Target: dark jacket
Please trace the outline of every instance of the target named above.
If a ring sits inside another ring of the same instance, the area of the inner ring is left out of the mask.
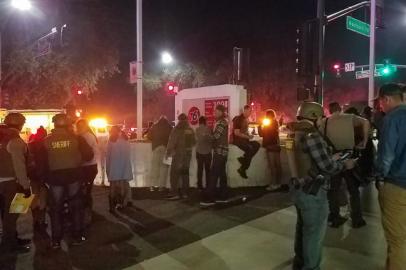
[[[258,130],[261,137],[263,137],[263,144],[262,142],[263,147],[270,151],[280,151],[279,144],[279,127],[278,123],[275,119],[270,125],[265,127],[259,126]]]
[[[45,181],[47,176],[48,170],[48,166],[46,156],[44,153],[45,149],[44,140],[34,140],[28,144],[29,156],[30,163],[29,166],[28,174],[31,181],[40,182],[41,182]]]
[[[400,105],[388,113],[383,120],[381,135],[378,146],[378,152],[377,161],[378,171],[385,179],[385,181],[406,189],[406,135],[406,105]]]
[[[155,123],[149,131],[147,135],[148,139],[151,140],[152,144],[152,150],[160,146],[167,146],[170,134],[172,130],[172,127],[167,119],[163,118],[162,118],[156,123]]]
[[[192,149],[196,143],[194,131],[186,121],[180,121],[175,127],[172,131],[170,135],[167,147],[167,151],[171,156],[181,155],[184,153],[193,151]]]

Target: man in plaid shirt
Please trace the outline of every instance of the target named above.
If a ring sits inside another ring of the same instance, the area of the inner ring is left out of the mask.
[[[303,147],[303,151],[310,155],[317,168],[320,173],[326,177],[335,175],[343,171],[344,163],[335,160],[331,150],[326,142],[319,132],[315,132],[301,138],[303,139],[301,141]]]
[[[307,191],[303,186],[297,186],[293,193],[293,198],[297,211],[297,222],[295,240],[295,256],[293,266],[293,270],[320,270],[322,247],[322,243],[326,232],[328,211],[327,190],[322,187],[315,191],[311,192]],[[317,130],[317,124],[323,117],[324,113],[321,105],[313,102],[305,102],[299,107],[297,115],[298,121],[298,128],[295,129],[300,146],[298,150],[303,152],[312,163],[311,171],[315,171],[317,175],[321,175],[324,179],[328,179],[346,169],[352,169],[355,165],[355,161],[350,159],[343,162],[339,161],[340,155],[333,156],[325,140]],[[314,174],[305,176],[307,178],[311,178],[310,183],[316,180]],[[299,159],[298,162],[306,162]]]
[[[228,189],[227,184],[227,177],[226,168],[228,153],[228,123],[226,119],[226,108],[222,105],[218,105],[215,112],[217,121],[212,135],[214,147],[213,160],[211,170],[210,169],[211,174],[208,182],[208,186],[205,198],[200,204],[203,207],[213,206],[216,202],[224,202],[227,198],[227,193]],[[218,196],[216,200],[216,193],[218,181],[220,182],[220,187],[217,194]]]

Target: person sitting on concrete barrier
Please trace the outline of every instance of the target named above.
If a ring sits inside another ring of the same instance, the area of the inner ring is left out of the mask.
[[[201,190],[208,186],[208,180],[210,176],[210,169],[212,161],[212,146],[211,133],[212,133],[211,129],[207,126],[206,122],[207,120],[205,116],[201,116],[199,119],[199,126],[196,130],[196,148],[197,170],[197,179],[198,177],[197,187]],[[203,182],[203,170],[206,178],[205,185],[204,186]]]
[[[267,153],[268,162],[270,169],[271,175],[270,184],[267,188],[268,191],[275,192],[289,192],[289,184],[282,184],[282,171],[280,155],[281,150],[279,136],[279,123],[278,123],[275,111],[271,109],[266,111],[266,117],[263,122],[259,127],[259,135],[263,138],[263,142],[262,146],[266,149]]]
[[[166,157],[172,157],[172,161],[170,173],[171,192],[168,197],[169,200],[187,199],[189,195],[189,171],[192,154],[192,150],[196,142],[195,139],[195,133],[188,123],[188,119],[186,114],[183,113],[178,116],[178,123],[172,131],[169,139]]]
[[[250,141],[255,137],[249,133],[249,118],[252,112],[250,105],[245,105],[243,111],[242,115],[236,116],[233,120],[233,134],[232,132],[233,139],[232,143],[238,147],[244,152],[244,156],[238,158],[238,160],[241,164],[241,166],[238,170],[238,172],[243,179],[248,179],[247,173],[246,173],[250,166],[252,160],[258,151],[260,147],[259,143],[255,141]]]

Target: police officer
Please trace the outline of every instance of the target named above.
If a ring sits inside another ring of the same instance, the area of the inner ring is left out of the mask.
[[[83,227],[83,216],[80,175],[80,167],[82,162],[90,161],[93,157],[93,152],[91,148],[82,137],[75,135],[71,130],[71,123],[66,114],[58,114],[53,117],[54,129],[50,135],[44,139],[44,150],[47,157],[47,163],[49,170],[47,181],[49,186],[50,204],[50,209],[52,236],[52,249],[60,249],[61,242],[63,235],[63,217],[62,215],[65,201],[67,200],[70,207],[73,225],[73,238],[72,245],[80,245],[86,240],[84,236]]]
[[[4,121],[5,126],[0,131],[0,199],[2,211],[1,215],[3,227],[2,241],[0,247],[0,254],[11,252],[24,253],[29,251],[29,240],[25,240],[17,238],[16,223],[19,214],[9,213],[9,208],[14,197],[17,192],[23,192],[27,198],[31,195],[30,186],[30,182],[27,176],[26,157],[28,152],[26,143],[20,138],[19,134],[25,123],[25,117],[19,113],[9,113],[6,117]]]
[[[289,128],[293,131],[294,141],[290,146],[287,145],[287,149],[289,164],[292,176],[294,201],[297,211],[297,221],[295,241],[295,255],[293,269],[297,270],[306,269],[320,270],[322,245],[327,225],[327,215],[328,211],[327,192],[328,183],[330,177],[346,169],[350,169],[354,167],[355,161],[351,159],[344,161],[340,161],[339,155],[332,155],[330,150],[327,144],[317,129],[317,123],[323,118],[323,109],[320,104],[312,102],[305,102],[298,107],[297,118],[298,122],[292,124]]]
[[[339,152],[356,150],[361,152],[365,149],[369,139],[370,129],[370,123],[365,119],[354,114],[343,113],[340,104],[334,102],[329,105],[331,116],[323,120],[320,128],[322,132],[329,140],[334,150]],[[350,197],[352,227],[357,228],[364,227],[366,223],[362,215],[360,192],[359,188],[361,184],[360,180],[350,171],[347,171],[337,175],[331,180],[331,188],[328,195],[330,211],[329,218],[329,227],[338,228],[346,222],[346,219],[340,215],[340,200],[342,193],[340,193],[343,178],[345,181]],[[359,137],[359,142],[355,141],[356,137]],[[356,130],[359,131],[357,136]]]

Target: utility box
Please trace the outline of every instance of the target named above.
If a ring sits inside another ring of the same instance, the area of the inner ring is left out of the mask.
[[[224,105],[227,109],[228,118],[231,119],[240,113],[243,106],[247,104],[247,91],[242,85],[236,85],[227,84],[223,85],[211,86],[196,88],[184,89],[177,94],[175,98],[175,120],[181,113],[185,113],[188,117],[191,126],[195,129],[198,125],[199,116],[206,116],[207,120],[207,124],[209,127],[213,127],[215,122],[215,107],[220,104]]]

